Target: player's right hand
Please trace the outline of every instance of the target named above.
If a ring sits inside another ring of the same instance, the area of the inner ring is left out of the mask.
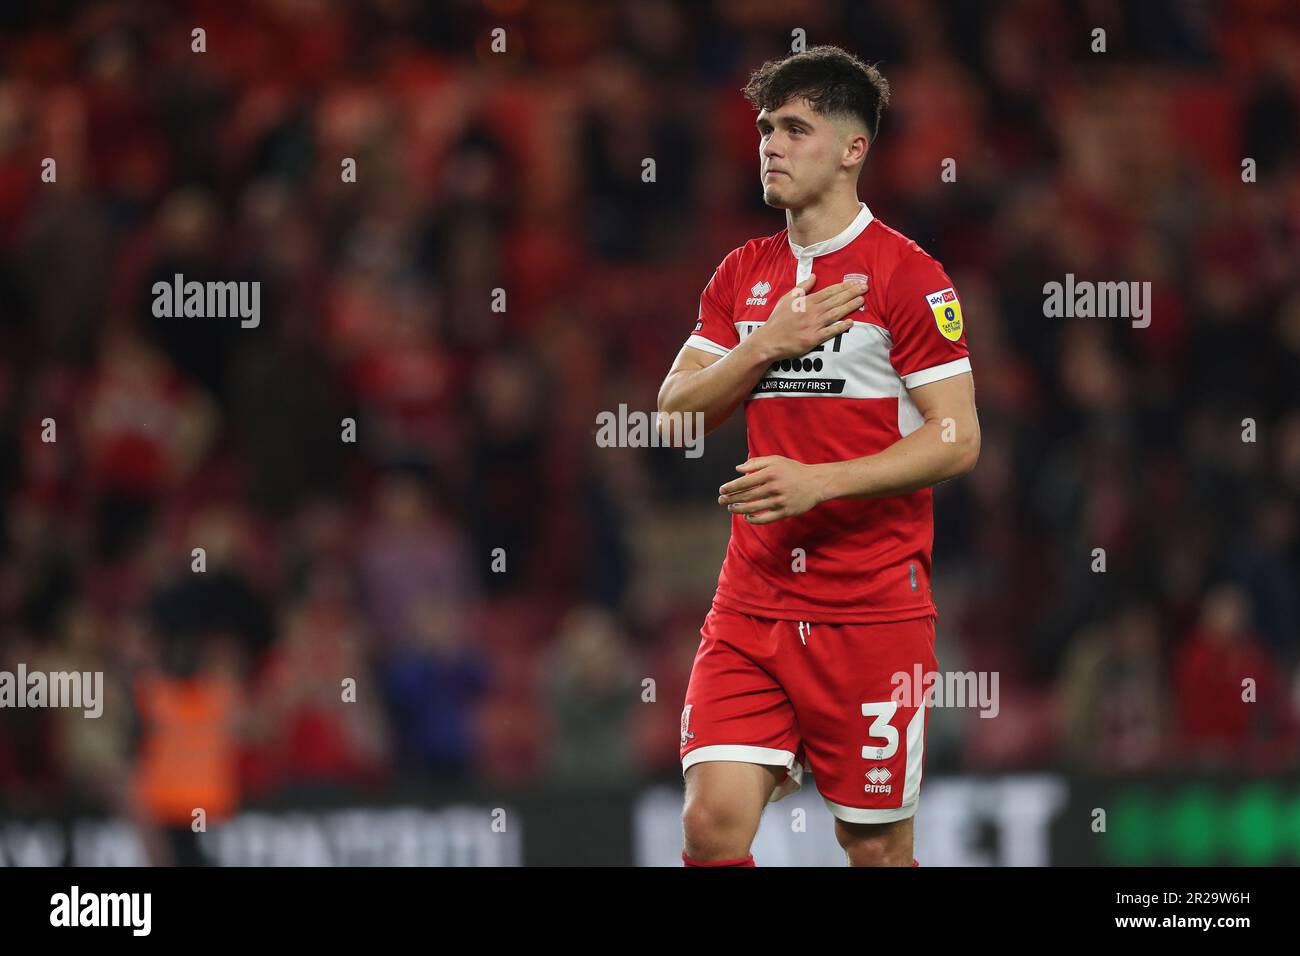
[[[816,279],[815,274],[811,274],[781,297],[766,321],[751,336],[769,353],[773,361],[801,356],[818,345],[852,327],[854,319],[846,318],[864,304],[865,286],[855,281],[838,283],[810,293]]]

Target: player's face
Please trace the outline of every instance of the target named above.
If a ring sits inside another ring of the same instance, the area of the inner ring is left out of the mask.
[[[792,99],[773,111],[761,110],[755,121],[759,132],[760,175],[765,203],[776,208],[802,208],[829,188],[839,167],[843,147],[841,132],[832,120],[814,113],[805,100]]]

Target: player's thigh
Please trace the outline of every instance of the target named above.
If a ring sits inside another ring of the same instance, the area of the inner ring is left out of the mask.
[[[916,812],[923,768],[926,710],[921,689],[925,675],[937,669],[934,647],[934,618],[874,625],[813,625],[805,646],[798,642],[783,661],[786,670],[782,676],[790,690],[809,763],[824,801],[839,820],[855,824],[891,824],[911,817]],[[898,694],[899,688],[917,693]]]
[[[785,776],[785,767],[725,760],[705,762],[686,768],[686,803],[733,803],[748,808],[757,816],[772,798],[777,786]]]
[[[726,761],[711,761],[693,765],[685,771],[685,797],[682,820],[684,840],[689,853],[696,855],[740,856],[747,852],[757,832],[764,807],[785,776],[785,767]]]

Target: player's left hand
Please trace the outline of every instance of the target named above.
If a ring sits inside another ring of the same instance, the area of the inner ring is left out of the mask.
[[[764,456],[750,459],[736,467],[743,475],[721,486],[718,502],[734,514],[742,514],[750,524],[762,525],[804,513],[825,500],[825,475],[822,466],[805,464],[780,456]]]

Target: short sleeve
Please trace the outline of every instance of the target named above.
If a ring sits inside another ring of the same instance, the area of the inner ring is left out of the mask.
[[[921,252],[912,252],[902,261],[891,277],[886,296],[886,318],[891,338],[890,362],[908,389],[971,371],[961,305],[952,281],[935,260]]]
[[[735,299],[735,277],[741,249],[737,248],[727,255],[717,268],[701,295],[698,315],[694,330],[687,340],[686,345],[720,356],[728,354],[730,350],[739,344],[739,337],[735,327],[733,314]]]

